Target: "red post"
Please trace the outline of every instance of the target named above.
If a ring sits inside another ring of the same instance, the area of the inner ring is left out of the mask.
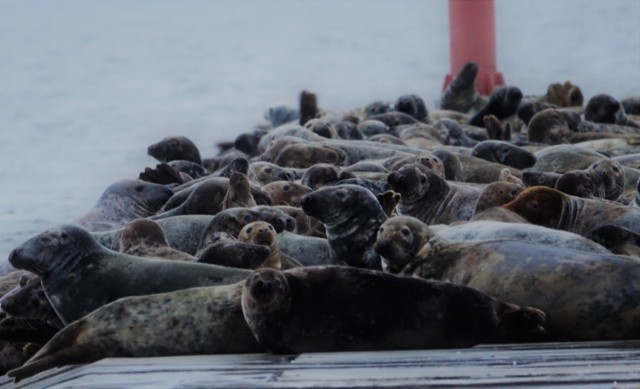
[[[443,91],[466,63],[472,61],[478,63],[479,69],[476,84],[479,93],[489,95],[495,86],[504,85],[504,79],[501,73],[497,72],[496,60],[494,0],[449,0],[450,38],[450,49],[451,73],[446,76]]]

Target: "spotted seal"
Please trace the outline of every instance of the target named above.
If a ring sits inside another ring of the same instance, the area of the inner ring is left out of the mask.
[[[293,269],[283,272],[272,269],[258,269],[246,280],[242,295],[243,315],[259,343],[273,354],[293,354],[309,352],[362,351],[466,347],[481,343],[526,341],[540,338],[543,333],[544,314],[538,310],[501,302],[476,290],[447,283],[400,277],[372,270],[337,266],[326,266]],[[331,320],[317,320],[321,316]]]
[[[336,186],[325,186],[302,197],[300,203],[302,208],[305,213],[321,221],[324,225],[332,257],[337,261],[341,261],[353,266],[380,269],[380,258],[374,253],[371,246],[375,240],[376,233],[380,225],[387,217],[376,197],[371,191],[356,185],[338,185]]]
[[[434,171],[419,164],[410,164],[404,166],[395,172],[390,173],[387,179],[393,190],[401,195],[400,201],[396,209],[400,215],[413,216],[428,224],[437,224],[442,223],[447,224],[457,221],[468,220],[472,217],[476,202],[480,194],[480,189],[473,187],[450,183],[438,176]]]
[[[119,235],[119,251],[126,254],[141,257],[150,257],[188,261],[196,261],[195,257],[182,251],[173,248],[168,244],[167,239],[162,229],[158,223],[154,221],[145,219],[137,219],[126,224]]]
[[[383,269],[395,274],[408,265],[435,234],[442,240],[450,242],[462,242],[504,239],[519,240],[542,245],[548,245],[601,254],[612,254],[606,248],[582,236],[568,232],[529,224],[513,223],[509,224],[495,221],[477,221],[449,226],[441,225],[429,226],[414,217],[406,216],[396,216],[390,218],[382,224],[378,232],[374,248],[378,254],[382,256]]]
[[[42,277],[42,283],[46,294],[60,318],[67,324],[83,316],[97,308],[121,297],[164,292],[192,287],[232,283],[244,279],[249,273],[245,270],[227,268],[211,265],[179,261],[140,258],[119,253],[105,248],[87,231],[74,225],[63,225],[46,230],[25,242],[11,252],[9,260],[16,268],[28,270]]]
[[[91,231],[106,231],[121,227],[128,222],[135,219],[149,217],[157,212],[173,194],[173,191],[165,186],[139,180],[121,180],[110,185],[103,193],[88,213],[71,222]]]
[[[103,306],[65,327],[23,366],[8,373],[16,382],[50,368],[73,364],[87,364],[104,358],[129,357],[150,357],[180,355],[235,353],[255,353],[263,350],[253,336],[243,317],[241,306],[241,294],[244,282],[228,285],[194,288],[167,293],[123,298]]]
[[[252,195],[249,180],[245,174],[238,172],[230,173],[228,189],[222,202],[222,209],[225,209],[237,207],[244,207],[249,208],[257,205],[255,200]]]
[[[609,254],[598,254],[514,240],[494,240],[477,242],[449,243],[434,234],[412,261],[399,274],[407,276],[418,276],[427,279],[448,280],[456,284],[469,286],[495,297],[521,305],[536,306],[547,314],[546,327],[550,340],[590,340],[636,339],[640,334],[640,328],[637,324],[640,317],[640,308],[637,303],[640,298],[640,261],[634,258]],[[606,278],[596,276],[605,274]]]

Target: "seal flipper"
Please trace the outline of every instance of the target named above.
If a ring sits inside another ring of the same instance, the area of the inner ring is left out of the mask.
[[[166,163],[160,163],[153,169],[147,167],[143,172],[139,174],[139,179],[143,181],[159,184],[167,185],[168,184],[182,184],[188,181],[176,171]]]
[[[8,317],[0,322],[0,339],[7,341],[35,343],[41,345],[47,343],[59,330],[59,329],[42,320],[29,319],[13,317]]]
[[[93,354],[74,344],[84,328],[86,322],[79,320],[67,326],[57,334],[39,351],[21,367],[8,371],[7,376],[14,378],[15,383],[39,373],[54,367],[58,367],[70,364],[83,363],[87,363],[103,358],[99,355],[94,355],[95,359],[90,361],[86,359]]]
[[[500,328],[502,333],[498,337],[497,342],[531,342],[544,340],[545,334],[544,326],[546,319],[546,314],[542,311],[538,309],[530,307],[524,307],[509,303],[503,302],[498,302],[499,306],[496,311],[501,323]]]

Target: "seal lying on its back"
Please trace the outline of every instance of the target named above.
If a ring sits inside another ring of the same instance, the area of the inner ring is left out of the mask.
[[[380,259],[373,251],[371,246],[375,240],[377,229],[387,217],[376,197],[371,191],[356,185],[340,185],[336,186],[326,186],[306,195],[301,198],[301,206],[305,213],[321,221],[325,226],[326,235],[331,249],[331,255],[335,261],[342,261],[352,266],[380,269]]]
[[[165,186],[139,180],[123,180],[112,184],[106,189],[91,210],[86,215],[71,222],[91,231],[106,231],[121,227],[128,222],[135,219],[148,217],[156,213],[173,194],[173,191]]]
[[[46,295],[63,322],[67,324],[108,303],[122,297],[165,292],[199,286],[207,286],[232,283],[246,278],[249,271],[197,263],[155,259],[148,259],[126,255],[104,248],[86,231],[74,225],[64,225],[46,231],[30,239],[11,252],[9,259],[13,266],[30,271],[42,277],[42,282]]]
[[[73,364],[90,363],[104,358],[127,357],[151,357],[175,355],[234,353],[254,353],[262,351],[243,318],[241,307],[242,282],[229,285],[194,288],[167,293],[119,299],[70,324],[62,330],[22,367],[11,371],[10,375],[16,382],[50,368]]]
[[[640,304],[640,261],[630,257],[591,253],[513,240],[497,240],[463,243],[447,243],[434,234],[420,252],[400,274],[407,276],[418,276],[427,279],[445,280],[475,288],[494,297],[519,304],[540,307],[547,315],[546,327],[550,339],[589,340],[637,339],[640,334]]]
[[[531,341],[539,338],[543,333],[544,312],[498,301],[476,290],[447,283],[400,277],[372,270],[336,266],[300,268],[282,272],[271,269],[258,270],[246,280],[242,295],[242,305],[244,317],[259,343],[273,353],[330,352],[469,347],[479,343]]]

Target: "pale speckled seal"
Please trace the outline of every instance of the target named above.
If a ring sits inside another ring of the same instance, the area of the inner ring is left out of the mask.
[[[539,339],[543,332],[544,314],[538,310],[501,302],[476,290],[447,283],[400,277],[372,270],[337,266],[296,268],[285,272],[270,269],[259,269],[246,280],[242,295],[243,314],[258,342],[269,351],[278,354],[316,352],[393,350],[466,347],[481,343],[529,341]]]
[[[66,365],[90,363],[104,358],[127,357],[150,357],[180,355],[235,353],[255,353],[263,350],[253,336],[243,317],[241,307],[242,282],[229,285],[194,288],[167,293],[124,298],[111,303],[70,324],[62,330],[22,367],[13,370],[8,374],[17,381],[45,370]]]
[[[277,243],[277,234],[274,228],[268,223],[259,221],[248,224],[244,226],[238,235],[238,241],[245,243],[251,243],[268,247],[270,251],[269,257],[264,261],[261,267],[267,267],[276,269],[287,268],[291,268],[291,263],[285,263],[286,259],[283,258]]]
[[[555,189],[542,186],[528,188],[517,198],[511,202],[502,206],[522,216],[531,223],[557,229],[573,232],[584,236],[597,227],[605,225],[613,225],[626,228],[640,234],[640,209],[635,208],[612,202],[596,199],[588,199],[567,195]]]
[[[472,217],[476,202],[480,194],[480,189],[448,182],[437,175],[434,171],[419,164],[410,164],[404,166],[397,171],[389,174],[387,179],[393,190],[401,195],[400,202],[396,208],[399,214],[413,216],[428,224],[449,223],[468,220]]]
[[[584,170],[572,170],[561,175],[557,180],[554,187],[562,192],[580,197],[596,197],[614,201],[618,200],[623,195],[625,184],[625,171],[620,163],[612,159],[603,159],[594,163]]]
[[[548,245],[601,254],[612,254],[606,248],[582,236],[565,231],[561,231],[530,224],[512,223],[506,223],[494,221],[477,221],[448,226],[443,225],[429,226],[414,217],[404,216],[398,216],[387,219],[380,227],[374,247],[377,253],[383,257],[383,268],[392,273],[397,273],[409,264],[415,257],[424,245],[436,237],[441,240],[452,242],[462,242],[503,239],[519,240],[542,245]]]
[[[78,319],[95,309],[121,297],[165,292],[192,287],[228,284],[244,279],[249,274],[246,270],[226,268],[218,266],[179,261],[140,258],[123,254],[104,248],[86,231],[74,225],[64,225],[47,230],[30,239],[11,252],[9,260],[15,267],[30,271],[42,277],[42,283],[47,297],[62,320],[66,324]]]
[[[122,230],[119,235],[119,252],[135,256],[144,257],[162,258],[166,259],[190,261],[194,261],[197,259],[189,254],[173,248],[168,244],[167,239],[162,229],[158,223],[154,221],[145,219],[138,219],[128,223]]]
[[[380,259],[373,251],[371,246],[375,240],[377,230],[381,224],[387,217],[376,197],[370,190],[354,185],[336,185],[323,187],[302,197],[300,201],[303,212],[321,221],[325,226],[326,235],[331,249],[331,256],[337,261],[341,261],[353,266],[380,269]]]
[[[148,217],[156,213],[173,194],[173,191],[165,186],[138,180],[121,180],[110,185],[103,193],[88,213],[71,222],[91,231],[105,231],[121,227],[128,222],[135,219]]]
[[[636,339],[640,334],[638,323],[640,319],[640,261],[634,258],[609,254],[598,254],[513,240],[496,240],[477,242],[449,243],[434,236],[400,274],[407,276],[419,276],[427,279],[448,280],[453,283],[473,287],[496,298],[522,305],[536,306],[547,314],[546,327],[550,339],[589,340]]]

